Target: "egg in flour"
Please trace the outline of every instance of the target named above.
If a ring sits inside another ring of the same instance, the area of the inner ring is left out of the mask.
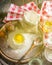
[[[32,44],[35,37],[35,35],[34,34],[24,33],[17,33],[16,31],[14,32],[13,32],[8,35],[8,39],[7,42],[9,46],[13,49],[16,49],[24,47],[25,48],[26,47],[27,48],[29,44],[31,47],[31,43]]]

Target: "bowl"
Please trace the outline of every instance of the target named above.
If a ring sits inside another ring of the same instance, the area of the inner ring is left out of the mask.
[[[13,22],[9,22],[4,25],[0,30],[0,53],[7,59],[11,61],[16,62],[24,63],[28,62],[31,58],[36,57],[41,54],[42,51],[44,47],[43,44],[36,46],[35,47],[32,41],[32,43],[28,50],[21,56],[20,54],[18,56],[17,50],[10,47],[7,42],[8,38],[8,35],[11,33],[15,32],[16,28],[17,30],[17,32],[20,33],[27,33],[35,35],[34,34],[33,32],[29,32],[28,29],[30,29],[30,27],[26,29],[25,30],[24,25],[23,27],[20,23],[20,21],[11,21]],[[23,49],[22,51],[24,51]],[[18,52],[20,53],[22,52]],[[29,37],[28,36],[28,38],[29,38]],[[12,40],[12,39],[11,38],[11,40]],[[27,40],[28,40],[28,39],[27,38]],[[28,44],[27,45],[28,47]],[[14,47],[15,47],[15,46],[14,45]]]

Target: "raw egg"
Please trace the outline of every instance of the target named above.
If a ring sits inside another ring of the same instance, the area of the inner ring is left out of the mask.
[[[33,41],[35,36],[34,34],[26,33],[17,33],[16,31],[14,32],[13,32],[8,35],[8,39],[7,42],[9,46],[13,49],[16,49],[27,46],[32,44]]]
[[[14,31],[14,32],[9,33],[7,41],[7,45],[8,44],[10,49],[8,49],[12,51],[10,52],[13,52],[17,54],[16,58],[20,59],[29,49],[33,43],[33,42],[36,37],[36,35],[31,33],[18,33],[18,31]],[[9,54],[10,54],[10,53],[9,52]]]

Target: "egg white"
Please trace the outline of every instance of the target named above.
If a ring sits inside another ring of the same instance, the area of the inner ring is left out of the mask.
[[[22,34],[24,36],[24,40],[23,44],[19,45],[13,42],[13,38],[15,34],[17,34],[16,30],[15,32],[13,32],[8,35],[8,39],[7,42],[9,46],[13,49],[15,49],[14,52],[17,53],[18,57],[17,56],[18,59],[22,57],[28,50],[31,46],[36,36],[35,35],[35,34],[23,33],[19,33]],[[12,52],[12,51],[11,50],[11,52]]]

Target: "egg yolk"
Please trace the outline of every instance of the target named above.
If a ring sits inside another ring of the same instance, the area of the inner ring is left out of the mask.
[[[43,28],[43,31],[49,33],[47,32],[52,32],[52,21],[45,21]]]
[[[24,36],[21,34],[16,34],[14,37],[14,42],[15,40],[16,44],[23,44],[24,40]]]

